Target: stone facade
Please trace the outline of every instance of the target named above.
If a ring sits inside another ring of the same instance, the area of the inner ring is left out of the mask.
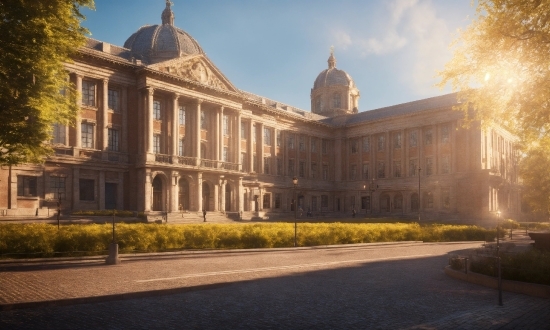
[[[490,219],[499,210],[507,217],[519,217],[520,198],[513,136],[499,127],[462,129],[460,113],[452,110],[457,98],[453,94],[358,113],[359,91],[348,73],[336,68],[336,58],[330,53],[328,69],[321,72],[311,92],[311,112],[240,90],[231,83],[205,55],[194,39],[173,25],[174,18],[168,1],[161,25],[143,27],[126,41],[125,48],[90,39],[74,62],[66,65],[71,80],[83,95],[76,127],[55,127],[52,143],[55,153],[42,164],[0,169],[0,209],[3,215],[34,214],[44,215],[60,201],[64,210],[84,210],[123,209],[147,212],[168,211],[262,212],[272,217],[289,216],[297,198],[299,208],[316,214],[335,212],[416,218],[420,214],[424,219],[457,220]],[[298,178],[297,189],[292,182],[293,176]]]

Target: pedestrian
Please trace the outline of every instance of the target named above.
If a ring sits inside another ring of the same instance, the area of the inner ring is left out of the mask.
[[[352,210],[352,217],[355,218],[356,212],[354,208]]]
[[[184,215],[183,214],[183,208],[182,204],[179,204],[179,210],[181,214],[182,219]]]
[[[206,213],[207,213],[205,209],[203,209],[203,220],[204,218],[203,222],[206,222]]]

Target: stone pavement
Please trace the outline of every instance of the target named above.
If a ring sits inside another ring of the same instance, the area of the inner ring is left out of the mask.
[[[87,296],[98,292],[115,293],[122,288],[136,292],[143,284],[149,289],[177,288],[171,294],[138,298],[119,296],[119,300],[61,306],[48,306],[0,311],[0,329],[160,329],[165,328],[200,329],[405,329],[548,329],[550,324],[550,300],[503,292],[504,306],[497,306],[497,291],[448,278],[442,270],[447,261],[447,254],[477,246],[481,243],[437,243],[430,244],[402,243],[397,244],[368,244],[345,247],[307,249],[275,249],[267,251],[223,252],[210,252],[123,262],[116,266],[103,266],[92,260],[79,265],[71,264],[20,266],[3,266],[0,270],[0,299],[16,301],[18,295],[46,301],[57,296]],[[15,288],[20,291],[9,298],[6,294]]]

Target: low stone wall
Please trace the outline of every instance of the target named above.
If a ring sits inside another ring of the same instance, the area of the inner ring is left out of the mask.
[[[550,286],[538,284],[515,281],[507,280],[502,280],[502,290],[505,291],[524,294],[537,297],[546,298],[550,298]],[[468,271],[468,272],[453,270],[450,266],[446,266],[444,270],[447,275],[454,278],[495,289],[498,289],[498,280],[497,278]]]

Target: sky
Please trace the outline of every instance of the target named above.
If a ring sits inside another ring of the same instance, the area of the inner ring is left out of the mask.
[[[176,26],[196,39],[215,66],[239,89],[305,110],[310,111],[310,93],[316,76],[328,67],[327,60],[333,45],[338,68],[347,72],[353,79],[360,92],[359,111],[365,111],[445,94],[451,92],[449,87],[442,90],[435,86],[438,81],[436,75],[452,57],[452,50],[448,47],[458,34],[458,30],[468,27],[475,13],[475,8],[470,5],[471,0],[207,0],[172,0]],[[92,38],[120,46],[143,25],[161,24],[161,14],[165,7],[165,0],[95,0],[95,11],[83,10],[86,20],[81,24],[90,30]]]

